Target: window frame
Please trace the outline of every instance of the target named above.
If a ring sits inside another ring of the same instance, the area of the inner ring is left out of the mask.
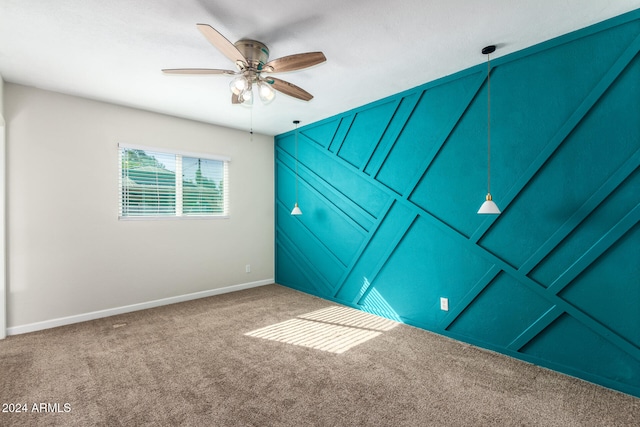
[[[207,220],[226,219],[230,218],[229,173],[231,158],[228,156],[206,153],[199,153],[166,148],[154,147],[134,144],[118,143],[118,219],[126,221],[155,220]],[[175,184],[176,212],[171,215],[136,215],[132,216],[122,215],[123,207],[123,179],[122,160],[123,150],[137,150],[166,155],[175,156],[176,161]],[[182,157],[193,158],[197,159],[219,161],[223,162],[223,209],[225,211],[221,214],[189,214],[185,215],[182,208],[183,202],[183,188]]]

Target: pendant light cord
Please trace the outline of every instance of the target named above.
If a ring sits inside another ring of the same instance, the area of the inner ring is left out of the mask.
[[[488,151],[487,149],[488,155],[488,194],[490,194],[490,187],[491,165],[491,97],[490,74],[491,70],[490,63],[490,54],[487,54],[488,72],[487,78],[488,88],[488,105],[487,109],[488,113]]]
[[[296,206],[298,202],[298,120],[294,121],[294,122],[296,126],[295,133],[295,157],[296,161],[295,166],[296,181],[295,182],[295,194]]]

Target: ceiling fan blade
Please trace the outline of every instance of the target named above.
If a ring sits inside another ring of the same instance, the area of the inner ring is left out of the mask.
[[[303,53],[291,55],[275,59],[269,62],[263,67],[262,71],[272,73],[279,72],[294,71],[313,66],[326,61],[325,55],[321,52],[310,52],[306,53]]]
[[[268,77],[264,79],[268,82],[267,83],[271,84],[274,89],[285,94],[305,101],[310,101],[314,96],[299,87],[293,84],[283,80],[272,77]]]
[[[195,68],[184,68],[182,69],[162,69],[163,72],[169,74],[221,74],[234,75],[238,74],[237,72],[230,70],[215,69]]]
[[[198,28],[207,39],[213,45],[236,64],[238,63],[247,64],[247,61],[243,54],[236,48],[237,47],[221,34],[208,24],[197,24]]]

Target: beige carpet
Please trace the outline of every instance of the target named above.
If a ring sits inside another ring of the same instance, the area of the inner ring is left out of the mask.
[[[0,426],[109,426],[166,425],[203,426],[457,426],[499,425],[512,426],[640,426],[640,399],[626,395],[420,330],[356,311],[276,285],[274,285],[17,336],[0,341],[0,400],[5,410],[27,409],[26,413],[0,413]]]

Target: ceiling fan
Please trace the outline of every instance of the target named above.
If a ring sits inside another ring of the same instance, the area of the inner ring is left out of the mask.
[[[262,74],[294,71],[317,65],[327,60],[322,52],[310,52],[291,55],[268,61],[269,51],[265,44],[256,40],[244,39],[232,43],[216,30],[208,24],[197,24],[197,27],[212,45],[236,64],[238,71],[219,69],[189,68],[175,69],[163,69],[163,73],[174,74],[223,74],[236,76],[229,85],[232,92],[231,101],[234,104],[252,105],[253,101],[253,85],[257,86],[260,99],[265,103],[271,102],[275,97],[275,91],[306,101],[311,100],[314,96],[292,83],[270,76],[263,76]]]

